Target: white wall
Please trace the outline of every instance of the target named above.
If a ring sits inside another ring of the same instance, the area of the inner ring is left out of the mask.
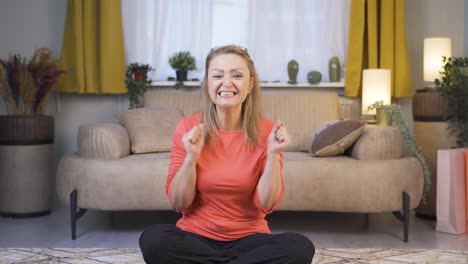
[[[433,37],[448,37],[452,39],[452,56],[468,56],[464,51],[468,48],[467,36],[465,34],[465,22],[468,15],[466,4],[468,0],[452,0],[448,1],[432,0],[406,0],[407,12],[407,36],[409,53],[413,79],[413,89],[422,89],[425,85],[423,78],[423,42],[424,38]]]
[[[45,46],[51,48],[56,55],[60,54],[66,9],[66,0],[0,0],[0,34],[1,38],[0,55],[3,59],[11,53],[18,52],[26,56],[30,56],[36,48]],[[445,36],[453,39],[453,56],[468,56],[468,38],[467,29],[463,26],[467,24],[468,8],[468,0],[452,0],[448,1],[432,0],[407,0],[407,27],[408,45],[414,88],[416,89],[424,87],[422,75],[422,57],[423,39],[427,37]],[[128,104],[126,96],[110,95],[83,95],[61,94],[57,102],[55,95],[50,101],[47,109],[49,114],[55,116],[56,128],[56,161],[64,154],[76,151],[76,136],[79,125],[84,123],[114,121],[113,113],[127,108]],[[399,102],[403,104],[408,122],[412,120],[411,113],[411,99],[404,99]],[[4,109],[0,102],[0,114],[5,114]]]

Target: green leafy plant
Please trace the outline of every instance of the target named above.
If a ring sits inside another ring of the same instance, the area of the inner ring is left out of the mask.
[[[191,56],[189,51],[180,51],[182,52],[177,52],[173,54],[173,55],[169,57],[169,63],[172,68],[176,70],[192,70],[196,69],[196,62],[195,57]]]
[[[445,119],[448,124],[448,130],[450,134],[455,136],[457,147],[464,147],[468,145],[468,57],[443,57],[443,71],[440,72],[441,78],[435,80],[436,85],[446,89],[442,89],[442,94],[447,100],[447,110]]]
[[[52,91],[56,88],[57,79],[66,71],[60,66],[60,59],[53,56],[52,51],[47,48],[38,48],[34,53],[31,59],[25,58],[17,54],[10,56],[8,60],[0,59],[0,95],[3,99],[5,104],[8,115],[38,115],[42,114],[44,108]]]
[[[383,111],[390,116],[393,124],[394,125],[398,126],[400,130],[403,137],[404,142],[411,154],[415,156],[421,165],[423,170],[424,180],[424,190],[422,198],[423,203],[427,205],[427,195],[431,188],[431,173],[429,169],[428,165],[422,153],[420,146],[416,144],[415,137],[404,118],[401,107],[400,105],[394,104],[385,105],[382,101],[378,101],[368,107],[368,111],[375,109],[378,110]]]
[[[151,66],[147,64],[132,63],[127,66],[125,82],[128,92],[130,104],[128,109],[139,108],[143,106],[142,96],[151,84],[151,80],[148,77],[148,73],[155,70]]]

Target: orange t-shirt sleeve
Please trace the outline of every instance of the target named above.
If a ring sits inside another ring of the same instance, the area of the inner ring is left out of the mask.
[[[184,118],[180,120],[175,129],[171,148],[170,157],[170,162],[168,170],[168,174],[165,187],[166,194],[169,202],[172,208],[175,209],[172,202],[170,192],[171,183],[174,177],[179,170],[183,163],[185,158],[186,154],[185,148],[182,140],[183,135],[187,132],[194,126],[199,123],[200,115],[195,114]]]
[[[281,153],[280,156],[280,168],[281,188],[280,193],[277,199],[271,208],[268,210],[264,208],[259,198],[258,189],[259,188],[256,188],[254,196],[254,201],[255,205],[259,210],[265,214],[269,214],[275,210],[284,196],[284,180],[282,171],[283,167],[283,153]],[[259,162],[261,163],[262,173],[262,175],[266,164],[266,152],[265,154]],[[270,132],[271,128],[267,130]]]

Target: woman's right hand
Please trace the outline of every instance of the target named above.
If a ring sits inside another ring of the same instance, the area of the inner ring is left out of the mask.
[[[199,156],[203,148],[204,144],[204,124],[199,124],[195,126],[191,129],[191,130],[184,134],[184,135],[182,139],[187,155],[187,156],[198,159]]]

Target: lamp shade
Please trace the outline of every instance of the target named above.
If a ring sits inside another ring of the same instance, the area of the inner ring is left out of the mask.
[[[437,78],[441,78],[439,73],[442,69],[443,65],[442,56],[451,57],[451,38],[425,38],[424,41],[424,58],[423,56],[424,64],[424,81],[429,82],[433,82]]]
[[[362,95],[362,113],[365,115],[375,115],[376,112],[375,109],[368,111],[367,108],[371,105],[378,101],[383,101],[383,104],[391,104],[391,69],[364,69],[363,72]]]

